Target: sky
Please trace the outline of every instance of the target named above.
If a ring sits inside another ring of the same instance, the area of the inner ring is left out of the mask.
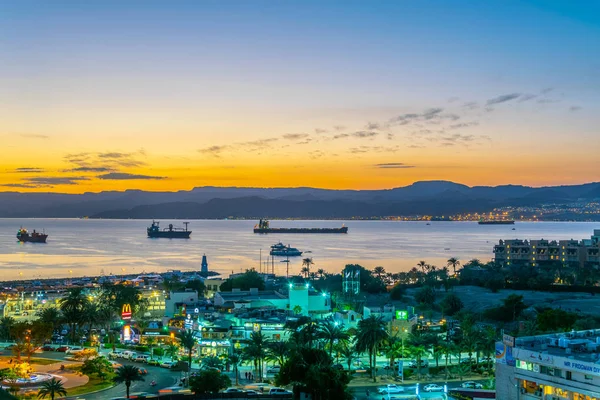
[[[538,186],[600,181],[600,3],[596,1],[483,1],[294,1],[226,0],[204,1],[0,1],[0,191],[77,193],[133,189],[176,191],[202,186],[311,187],[365,189],[400,187],[422,180],[449,180],[470,185],[520,184]]]

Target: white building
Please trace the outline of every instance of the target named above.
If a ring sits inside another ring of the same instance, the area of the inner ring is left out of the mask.
[[[496,343],[496,399],[532,400],[564,400],[593,400],[600,399],[600,330],[591,330],[517,338],[505,335],[503,342]]]

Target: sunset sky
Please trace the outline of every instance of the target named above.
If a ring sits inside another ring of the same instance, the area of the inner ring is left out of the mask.
[[[403,186],[419,180],[443,179],[471,185],[523,184],[537,186],[600,181],[600,2],[585,1],[444,1],[257,1],[24,1],[3,2],[0,22],[0,191],[50,191],[72,193],[107,190],[187,190],[199,186],[317,187],[367,189]]]

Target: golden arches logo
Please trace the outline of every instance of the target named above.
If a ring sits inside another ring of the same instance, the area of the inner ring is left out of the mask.
[[[131,319],[132,315],[132,311],[131,306],[130,304],[124,304],[122,308],[122,319]]]

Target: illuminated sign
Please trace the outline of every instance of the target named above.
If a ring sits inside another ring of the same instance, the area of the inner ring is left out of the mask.
[[[122,308],[122,312],[121,315],[123,320],[130,320],[132,317],[132,312],[131,305],[129,304],[124,304]]]
[[[396,313],[396,319],[401,320],[408,320],[408,311],[404,310],[397,310]]]
[[[130,341],[132,336],[132,332],[130,327],[129,325],[125,325],[123,328],[123,340],[126,341]]]

